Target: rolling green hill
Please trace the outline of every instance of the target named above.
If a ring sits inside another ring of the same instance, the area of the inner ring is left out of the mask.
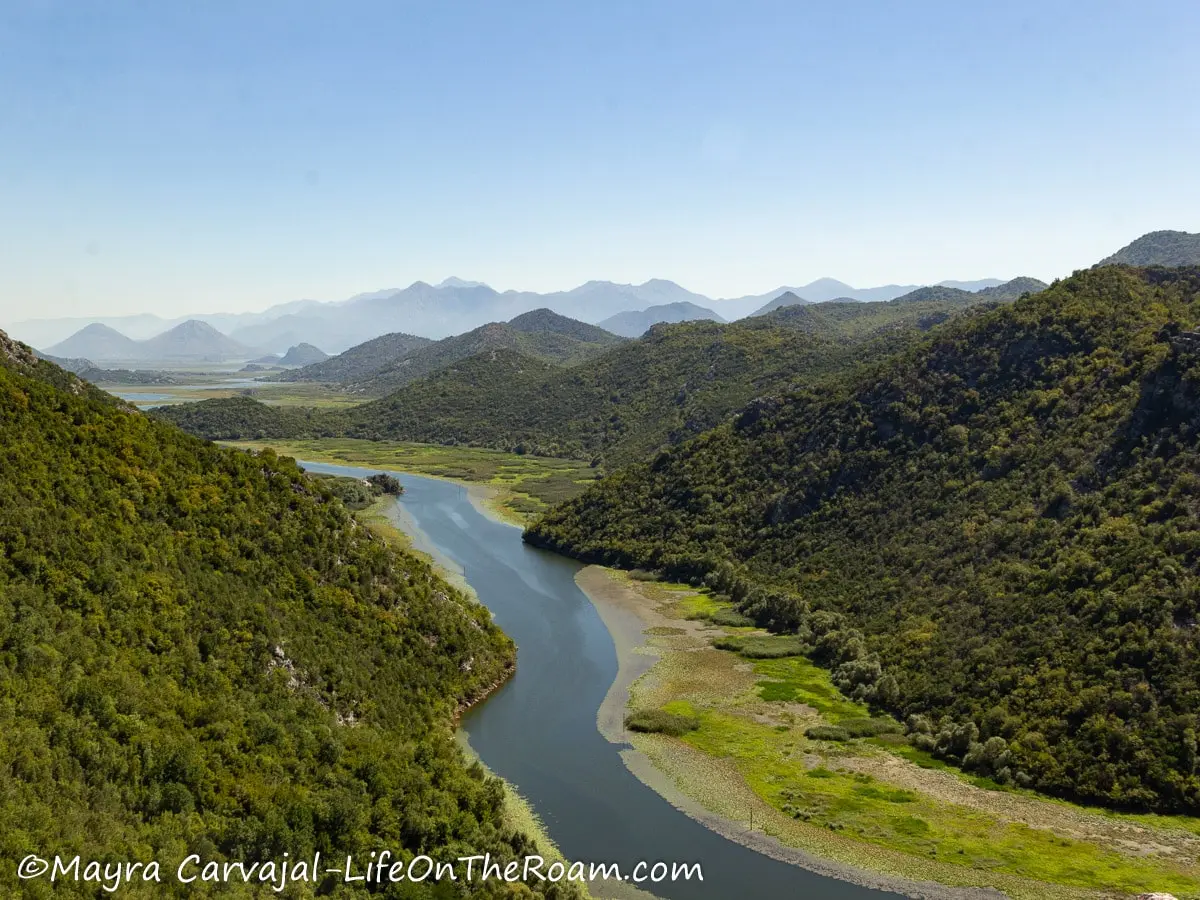
[[[908,719],[914,742],[977,773],[1089,802],[1168,811],[1200,811],[1197,734],[1200,712],[1200,476],[1200,308],[1200,271],[1106,267],[1084,272],[1010,305],[965,316],[932,332],[921,344],[835,385],[757,402],[728,424],[608,477],[532,525],[526,539],[588,560],[665,571],[675,578],[702,580],[737,600],[740,610],[778,631],[797,633],[846,693]]]
[[[450,337],[415,350],[394,363],[347,384],[349,392],[369,397],[383,396],[425,376],[472,356],[492,350],[516,350],[529,357],[562,365],[572,365],[601,354],[622,343],[624,339],[591,325],[555,313],[548,309],[540,309],[523,314],[506,323],[490,323],[463,334]]]
[[[380,369],[395,362],[409,353],[432,343],[429,339],[398,332],[383,335],[352,347],[337,355],[327,359],[274,375],[263,380],[275,382],[306,382],[341,383],[363,378]]]
[[[768,312],[754,314],[771,323],[844,338],[856,339],[898,328],[913,328],[927,330],[968,308],[1014,301],[1024,293],[1037,293],[1047,286],[1036,279],[1021,277],[1002,284],[975,292],[939,285],[920,288],[889,301],[866,302],[852,301],[832,301],[815,304],[796,302],[775,306]]]
[[[849,352],[833,341],[787,329],[695,322],[654,326],[645,338],[631,342],[589,362],[566,370],[524,357],[512,350],[485,353],[449,367],[390,396],[346,411],[349,435],[443,443],[465,443],[543,455],[600,458],[610,463],[637,459],[660,446],[711,428],[755,395],[783,383],[817,377],[841,367]]]
[[[162,860],[165,881],[189,851],[214,859],[256,860],[370,852],[384,846],[451,859],[466,850],[514,857],[531,844],[501,821],[502,784],[465,761],[452,736],[452,717],[510,671],[515,651],[482,608],[463,597],[413,556],[397,552],[353,520],[328,486],[303,474],[291,460],[220,449],[128,408],[0,334],[0,812],[0,855],[14,861],[33,851],[104,860]],[[0,869],[0,893],[28,896],[12,865]],[[261,889],[233,886],[226,890],[197,888],[188,895],[261,896]],[[96,884],[56,885],[55,896],[99,896]],[[459,896],[443,887],[415,887],[403,896]]]
[[[1146,234],[1097,264],[1097,266],[1117,265],[1178,267],[1200,265],[1200,234],[1191,234],[1186,232],[1163,230]]]

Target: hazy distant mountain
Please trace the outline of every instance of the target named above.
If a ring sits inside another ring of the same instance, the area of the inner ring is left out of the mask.
[[[672,303],[653,306],[641,311],[629,310],[608,318],[598,323],[599,327],[618,335],[634,338],[641,336],[652,326],[659,323],[675,323],[684,321],[707,320],[723,323],[724,319],[712,310],[688,301],[678,301]]]
[[[279,361],[280,365],[301,367],[322,362],[330,358],[330,356],[315,346],[309,343],[301,343],[290,348],[284,356]]]
[[[1097,263],[1097,267],[1118,264],[1137,266],[1166,266],[1171,267],[1200,265],[1200,235],[1177,231],[1164,230],[1149,233],[1140,237],[1114,254]]]
[[[205,322],[225,334],[231,335],[234,331],[260,323],[275,320],[286,315],[298,315],[311,313],[313,309],[323,309],[333,305],[307,299],[277,304],[262,312],[244,313],[200,313],[167,319],[151,314],[116,316],[75,317],[56,319],[32,319],[9,324],[7,331],[35,346],[49,346],[62,341],[88,324],[97,323],[107,325],[133,340],[146,340],[190,319]],[[286,344],[279,348],[281,352],[291,345]],[[257,346],[253,341],[245,341],[252,346]]]
[[[289,313],[271,320],[257,322],[239,328],[229,333],[232,338],[246,345],[259,347],[282,356],[290,347],[303,343],[312,343],[314,338],[322,340],[326,346],[337,347],[346,339],[340,335],[337,323],[326,319],[323,313],[311,313],[305,314]],[[352,328],[355,334],[360,329]]]
[[[939,286],[950,287],[970,292],[979,292],[985,289],[999,286],[1004,283],[1002,279],[989,278],[972,281],[965,281],[945,280],[937,283]]]
[[[85,358],[93,360],[131,360],[139,358],[139,343],[110,327],[97,322],[84,327],[68,338],[48,348],[47,354],[65,358]]]
[[[756,317],[767,314],[779,308],[810,303],[810,301],[799,296],[791,291],[785,291],[763,306],[749,315]]]
[[[48,347],[62,342],[90,324],[102,324],[134,340],[148,338],[163,331],[174,323],[151,314],[143,314],[134,316],[90,317],[73,317],[50,319],[41,318],[9,323],[6,329],[13,337],[37,347]]]
[[[397,332],[440,338],[466,332],[488,322],[506,321],[531,310],[548,307],[561,315],[594,324],[616,313],[678,302],[708,303],[707,299],[666,280],[653,280],[640,285],[624,285],[600,281],[589,282],[573,290],[546,294],[513,291],[499,292],[485,284],[452,277],[435,286],[419,281],[406,288],[358,295],[345,302],[259,324],[234,332],[238,340],[276,351],[303,340],[334,351],[354,346],[384,333]]]
[[[820,278],[793,291],[799,295],[814,303],[851,298],[860,301],[884,301],[893,299],[915,289],[919,285],[901,285],[893,284],[868,288],[855,288],[834,278]]]
[[[654,307],[690,304],[707,311],[704,316],[728,321],[744,317],[788,291],[815,303],[844,298],[867,301],[893,299],[919,286],[902,284],[858,289],[829,277],[798,287],[783,286],[765,294],[717,300],[690,291],[667,279],[652,279],[637,285],[592,280],[571,290],[542,294],[525,291],[498,291],[481,282],[450,276],[436,286],[419,281],[407,286],[360,293],[344,300],[325,303],[309,299],[278,304],[262,312],[237,314],[197,314],[187,319],[205,322],[242,345],[281,355],[297,344],[309,343],[336,354],[388,333],[418,334],[433,339],[464,333],[489,322],[505,322],[525,312],[545,307],[572,319],[597,324],[622,313],[638,313]],[[51,346],[90,322],[102,322],[133,339],[144,339],[187,320],[140,316],[91,319],[33,320],[9,326],[9,330],[39,346]],[[995,278],[974,282],[951,282],[952,286],[991,286],[998,283]]]
[[[254,353],[251,349],[231,339],[204,322],[189,320],[147,340],[134,341],[113,329],[101,324],[88,325],[66,340],[50,348],[47,353],[57,356],[103,361],[183,361],[212,362],[245,358]]]
[[[623,338],[592,325],[560,315],[548,309],[538,309],[520,315],[507,322],[491,322],[465,333],[438,341],[407,354],[398,361],[348,386],[351,391],[371,396],[381,396],[440,369],[489,350],[510,349],[541,361],[569,365],[592,358],[624,342]]]
[[[409,353],[432,343],[429,339],[403,333],[391,333],[366,341],[324,361],[279,374],[268,379],[272,381],[291,382],[305,381],[328,383],[340,383],[362,379],[386,366],[398,361]]]
[[[793,287],[783,286],[766,293],[715,301],[713,305],[722,315],[731,320],[761,313],[764,306],[787,292],[813,303],[847,299],[865,301],[886,301],[902,295],[920,286],[918,285],[890,285],[859,289],[832,278],[820,278],[806,285]]]
[[[246,359],[255,353],[250,348],[223,334],[207,323],[197,320],[188,320],[157,336],[137,343],[140,350],[137,359],[218,362],[230,359]]]

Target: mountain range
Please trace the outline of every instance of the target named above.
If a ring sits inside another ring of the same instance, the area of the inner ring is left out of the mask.
[[[149,339],[189,320],[204,322],[244,346],[279,355],[304,342],[336,354],[383,334],[406,333],[436,339],[466,332],[489,322],[505,321],[536,308],[550,308],[562,315],[595,324],[606,323],[632,337],[659,321],[682,321],[680,310],[686,310],[686,318],[740,319],[762,309],[787,292],[814,304],[836,300],[887,301],[910,293],[922,286],[893,284],[859,289],[833,278],[821,278],[804,285],[779,287],[767,293],[711,300],[662,278],[635,285],[594,280],[571,290],[544,294],[515,291],[500,292],[483,283],[452,277],[434,285],[419,281],[406,288],[393,288],[361,293],[342,301],[299,300],[277,305],[260,313],[195,315],[169,321],[153,315],[83,319],[30,320],[9,325],[11,333],[57,356],[74,357],[87,354],[61,352],[67,338],[86,326],[101,324],[134,341]],[[1143,236],[1098,264],[1178,265],[1195,263],[1200,257],[1200,235],[1161,230]],[[1004,282],[995,278],[970,281],[941,281],[938,286],[973,292],[1000,287]],[[98,339],[113,352],[134,352],[111,334]]]
[[[897,348],[970,307],[996,305],[980,293],[937,287],[938,298],[921,292],[890,301],[782,305],[768,313],[727,324],[705,321],[654,324],[641,338],[622,342],[592,326],[542,310],[410,351],[399,362],[346,383],[349,391],[378,399],[347,410],[312,411],[266,406],[246,396],[162,408],[155,413],[198,435],[217,439],[343,436],[481,446],[545,456],[568,456],[608,465],[634,461],[664,444],[679,442],[715,426],[754,397],[820,379]],[[312,370],[328,371],[339,357],[309,369],[283,374],[278,379],[312,380]],[[579,345],[563,344],[564,335],[587,340]]]
[[[85,327],[99,323],[135,341],[149,339],[189,320],[202,321],[245,346],[280,355],[296,344],[309,343],[335,354],[385,333],[402,332],[438,339],[539,308],[550,308],[563,315],[595,324],[619,315],[653,312],[638,322],[675,321],[681,303],[707,311],[702,315],[693,311],[688,315],[730,321],[741,318],[789,290],[814,302],[843,298],[859,300],[888,300],[914,289],[917,285],[896,285],[859,289],[833,279],[822,279],[800,287],[782,287],[766,294],[713,300],[662,278],[634,285],[594,280],[571,290],[543,294],[523,291],[499,292],[480,282],[450,277],[435,286],[419,281],[405,288],[394,288],[362,293],[341,301],[300,300],[278,305],[259,313],[231,314],[196,314],[177,319],[165,319],[152,315],[28,320],[7,325],[15,336],[39,348],[54,347]],[[987,286],[1000,283],[995,279],[960,284]]]
[[[506,349],[516,350],[534,359],[559,365],[571,365],[601,354],[625,340],[596,326],[563,316],[548,309],[538,309],[516,316],[508,322],[489,323],[467,332],[419,347],[382,368],[346,382],[345,387],[349,392],[369,397],[382,396],[447,366],[484,352]]]
[[[207,323],[197,320],[188,320],[153,337],[142,340],[133,340],[110,327],[99,323],[89,325],[46,351],[50,355],[66,358],[85,358],[92,361],[111,362],[165,361],[178,362],[218,362],[247,359],[256,354],[255,350],[221,333]]]

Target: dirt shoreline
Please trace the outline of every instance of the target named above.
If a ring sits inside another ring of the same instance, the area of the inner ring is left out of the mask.
[[[587,566],[576,575],[576,583],[590,599],[613,638],[618,660],[618,673],[597,714],[597,726],[604,738],[625,747],[619,753],[632,774],[685,814],[723,836],[757,852],[817,874],[921,900],[1006,900],[1007,895],[994,888],[958,887],[888,875],[829,860],[785,844],[768,835],[747,829],[745,824],[709,812],[698,802],[680,791],[668,773],[658,769],[648,757],[628,744],[623,722],[632,684],[659,661],[659,653],[646,643],[646,629],[658,627],[679,627],[681,623],[657,613],[648,601],[601,566]]]
[[[511,527],[522,528],[523,526],[502,514],[498,506],[501,496],[501,492],[496,486],[475,482],[458,481],[466,487],[468,500],[475,509],[491,521]]]

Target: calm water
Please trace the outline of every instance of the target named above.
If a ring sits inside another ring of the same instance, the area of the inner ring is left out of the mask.
[[[617,673],[617,660],[611,637],[591,603],[574,582],[579,563],[523,544],[520,529],[492,521],[474,510],[462,485],[397,473],[406,490],[400,502],[438,553],[459,567],[499,625],[518,645],[517,675],[463,719],[472,746],[491,769],[511,782],[528,799],[567,858],[587,862],[619,862],[626,873],[640,860],[697,861],[703,865],[704,882],[646,885],[655,895],[676,900],[778,900],[797,897],[818,900],[885,900],[899,896],[816,875],[756,853],[707,829],[673,807],[629,772],[618,755],[619,746],[608,742],[596,728],[596,713]],[[304,462],[306,470],[364,477],[378,470]]]
[[[110,391],[116,396],[129,402],[138,403],[170,400],[172,395],[168,394],[147,392],[115,391]]]

